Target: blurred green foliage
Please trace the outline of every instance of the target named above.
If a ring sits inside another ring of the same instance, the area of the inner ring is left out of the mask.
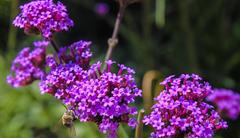
[[[142,0],[141,2],[130,6],[127,10],[120,32],[120,43],[113,53],[113,59],[131,66],[136,69],[138,83],[141,84],[141,79],[146,71],[153,69],[161,71],[165,75],[194,72],[201,75],[215,87],[222,87],[229,88],[240,91],[240,30],[240,1],[236,0],[173,0],[169,1],[165,0]],[[5,81],[6,76],[10,71],[10,67],[11,61],[19,50],[25,46],[29,46],[32,41],[40,38],[37,37],[24,35],[22,30],[11,31],[11,14],[16,12],[17,8],[11,8],[13,2],[17,2],[17,0],[0,0],[0,67],[0,138],[29,138],[34,137],[38,138],[55,137],[69,137],[67,130],[61,126],[57,132],[54,129],[65,110],[63,106],[51,96],[45,95],[41,95],[37,87],[37,82],[28,87],[19,89],[14,89],[7,85]],[[106,41],[111,34],[115,16],[117,11],[117,4],[112,0],[61,0],[67,7],[71,16],[75,23],[75,27],[68,32],[57,34],[57,41],[63,46],[67,45],[80,39],[85,39],[93,41],[94,45],[92,48],[95,59],[103,59],[107,46]],[[83,124],[78,122],[76,126],[77,135],[82,138],[97,138],[105,136],[98,132],[96,126],[87,123]],[[236,138],[240,137],[240,127],[239,120],[235,121],[230,121],[229,128],[218,133],[218,137],[229,138]],[[94,11],[94,7],[97,2],[106,2],[110,8],[110,12],[105,16],[98,16]],[[123,126],[128,131],[133,138],[133,131],[129,127]],[[18,0],[19,4],[23,4],[27,0]],[[137,104],[141,107],[143,102],[140,99]],[[145,132],[144,137],[150,135]],[[147,127],[143,130],[148,130]]]

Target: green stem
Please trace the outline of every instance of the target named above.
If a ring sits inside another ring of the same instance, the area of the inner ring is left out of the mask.
[[[53,37],[50,42],[51,42],[51,44],[57,54],[59,51],[59,47],[57,43]]]
[[[137,119],[138,124],[135,131],[135,138],[142,138],[143,126],[143,122],[142,122],[144,115],[144,111],[145,110],[141,109],[138,115],[138,121]]]
[[[148,71],[147,71],[144,75],[142,83],[142,84],[143,95],[142,93],[143,98],[144,108],[147,114],[148,113],[151,111],[151,107],[153,103],[153,97],[154,97],[152,93],[153,83],[154,80],[158,79],[158,78],[160,74],[160,72],[159,71],[152,70]]]
[[[129,138],[129,137],[122,125],[120,124],[118,131],[118,134],[119,138]]]
[[[17,14],[18,12],[18,7],[17,9],[19,2],[19,0],[12,0],[11,3],[11,11],[10,20],[9,31],[8,38],[7,47],[10,52],[13,52],[15,47],[16,43],[17,29],[12,25],[12,21]]]
[[[155,15],[156,24],[159,28],[164,26],[165,24],[165,0],[156,0],[156,9],[155,12],[156,10]]]

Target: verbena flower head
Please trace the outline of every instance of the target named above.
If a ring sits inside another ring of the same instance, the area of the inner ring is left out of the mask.
[[[59,99],[64,99],[64,97],[67,97],[66,94],[69,88],[86,78],[87,78],[87,69],[89,68],[90,64],[89,64],[92,54],[90,50],[90,46],[91,42],[87,41],[81,41],[83,40],[76,42],[71,45],[67,47],[64,47],[60,49],[57,57],[50,55],[47,56],[46,61],[47,66],[50,67],[50,72],[44,77],[40,83],[40,89],[42,93],[48,93],[53,95]]]
[[[17,16],[13,22],[13,24],[17,27],[22,28],[24,29],[26,33],[41,33],[43,37],[47,38],[51,38],[52,34],[55,32],[59,32],[64,30],[66,31],[71,27],[73,26],[73,21],[69,18],[66,7],[60,2],[54,3],[53,0],[34,0],[20,7],[21,11],[21,13]]]
[[[48,44],[48,42],[46,41],[36,41],[38,42],[34,42],[35,47],[33,51],[30,50],[30,48],[24,48],[17,56],[14,60],[11,68],[12,74],[7,77],[7,82],[14,87],[18,87],[25,86],[36,80],[40,79],[44,75],[44,71],[42,70],[45,60],[46,51],[46,47]]]
[[[151,125],[156,131],[151,133],[151,138],[161,138],[172,137],[180,135],[184,135],[189,138],[194,138],[198,137],[207,138],[212,138],[215,130],[222,128],[226,128],[227,126],[226,122],[223,121],[213,107],[203,101],[208,95],[212,93],[212,89],[210,85],[202,80],[198,75],[193,74],[189,75],[187,74],[183,74],[179,77],[171,76],[165,79],[161,84],[164,85],[164,89],[157,98],[155,98],[156,103],[157,104],[153,105],[151,114],[145,117],[143,121],[146,125]]]
[[[92,56],[92,53],[90,49],[91,43],[90,41],[85,41],[81,40],[79,41],[74,43],[69,46],[61,48],[58,54],[59,58],[61,62],[70,63],[75,63],[77,64],[84,69],[88,69],[90,65],[90,61]]]
[[[51,67],[51,71],[40,84],[40,86],[42,93],[49,93],[53,95],[58,99],[59,99],[72,110],[78,119],[83,122],[95,122],[99,127],[100,131],[104,133],[108,133],[108,137],[112,138],[116,137],[116,133],[119,123],[127,123],[134,128],[136,124],[136,120],[130,117],[138,113],[135,108],[128,105],[134,102],[134,98],[141,95],[141,90],[137,88],[135,81],[133,77],[134,71],[131,69],[123,65],[119,65],[119,71],[115,73],[111,71],[111,66],[116,63],[112,61],[107,61],[107,67],[105,71],[101,71],[101,62],[94,63],[89,69],[84,69],[76,62],[61,64],[56,63],[56,60],[52,57],[48,57],[47,60],[48,65]]]
[[[130,126],[135,127],[136,121],[132,116],[137,114],[136,108],[128,105],[134,102],[136,97],[141,95],[141,90],[137,88],[137,86],[133,77],[134,71],[131,69],[123,65],[119,65],[119,71],[116,73],[111,70],[111,66],[116,63],[110,60],[106,62],[107,66],[106,70],[101,71],[101,64],[102,63],[98,62],[92,65],[88,72],[90,78],[88,80],[80,82],[70,90],[72,94],[69,104],[73,104],[74,106],[76,116],[83,122],[94,122],[98,125],[101,132],[107,133],[109,138],[115,138],[118,127],[120,123],[126,123]]]
[[[60,64],[59,64],[52,62],[51,61],[53,57],[47,57],[47,62],[50,62],[51,65],[48,65],[54,68],[44,77],[44,78],[40,83],[40,89],[42,93],[47,93],[51,94],[57,98],[58,99],[63,100],[64,103],[66,101],[69,96],[70,91],[69,90],[72,86],[81,81],[83,81],[83,80],[87,75],[83,69],[78,65],[74,63]]]
[[[216,105],[218,110],[220,114],[234,120],[238,118],[240,114],[240,94],[236,93],[231,90],[227,89],[215,89],[213,93],[207,97],[207,100],[215,104]]]

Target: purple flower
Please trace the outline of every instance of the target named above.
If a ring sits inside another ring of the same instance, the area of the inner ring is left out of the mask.
[[[72,93],[72,100],[69,100],[74,102],[74,106],[71,107],[75,110],[75,113],[79,119],[83,122],[94,122],[98,125],[101,132],[110,134],[107,136],[111,138],[116,137],[116,133],[119,123],[128,123],[129,126],[135,127],[137,121],[129,116],[136,115],[137,111],[135,107],[130,107],[129,104],[134,102],[135,97],[141,96],[141,90],[137,88],[137,86],[133,77],[133,74],[131,69],[127,67],[121,70],[121,73],[115,73],[111,71],[111,66],[115,63],[111,61],[106,61],[112,65],[108,64],[108,69],[100,71],[101,65],[100,61],[90,67],[88,74],[89,80],[79,82],[76,86],[72,87],[71,91]]]
[[[99,126],[99,130],[104,133],[107,133],[109,138],[115,138],[117,130],[119,123],[127,123],[131,126],[135,128],[136,120],[130,117],[137,114],[137,111],[135,107],[130,107],[129,104],[134,102],[136,97],[141,95],[141,90],[137,88],[135,81],[133,77],[133,70],[123,65],[119,66],[120,67],[119,71],[115,73],[111,71],[111,66],[116,62],[108,61],[107,60],[108,66],[107,70],[101,71],[101,62],[98,62],[92,65],[87,69],[83,69],[77,62],[71,62],[63,64],[60,64],[56,62],[53,56],[47,57],[47,64],[51,66],[51,70],[40,83],[40,88],[43,93],[48,93],[54,95],[58,99],[59,99],[72,110],[78,119],[82,122],[95,122]],[[79,58],[85,58],[85,56],[81,57]]]
[[[36,41],[38,42],[34,42],[35,47],[33,51],[30,51],[30,48],[24,48],[17,56],[14,60],[11,68],[12,74],[7,77],[7,82],[14,87],[18,87],[25,86],[31,83],[35,80],[37,80],[44,76],[44,71],[42,70],[45,60],[46,51],[46,47],[48,44],[48,42],[46,41]]]
[[[37,41],[33,42],[33,45],[37,47],[44,47],[48,45],[49,45],[49,41]]]
[[[92,51],[91,53],[90,48],[91,42],[89,41],[85,41],[81,40],[79,41],[74,43],[69,46],[61,48],[58,55],[61,62],[69,63],[69,62],[78,64],[81,68],[86,69],[88,69],[90,65],[89,65],[91,57],[92,57]]]
[[[29,34],[36,34],[41,33],[43,37],[50,39],[52,35],[55,32],[59,32],[64,30],[66,31],[71,27],[72,27],[74,23],[73,22],[68,16],[66,7],[60,2],[57,2],[57,4],[54,3],[53,0],[34,0],[24,5],[20,6],[21,12],[15,19],[13,23],[16,27],[23,28],[26,33]]]
[[[215,89],[213,93],[207,97],[207,100],[215,104],[216,105],[218,110],[220,114],[229,118],[235,120],[239,117],[240,113],[240,94],[236,93],[231,90],[225,89]]]
[[[156,130],[150,134],[152,138],[171,137],[180,135],[184,135],[189,138],[201,137],[208,138],[212,138],[215,130],[222,128],[226,128],[227,126],[226,122],[223,121],[213,107],[203,101],[208,95],[212,93],[212,89],[210,85],[202,80],[198,75],[193,74],[189,75],[187,74],[183,74],[179,77],[171,76],[167,78],[161,83],[165,88],[155,100],[156,104],[152,106],[152,111],[149,115],[144,118],[143,122],[147,125],[150,125]]]
[[[51,66],[53,68],[52,69],[44,78],[40,83],[40,89],[42,93],[47,93],[51,94],[57,98],[58,99],[63,100],[64,103],[69,97],[69,89],[75,85],[77,83],[78,83],[84,79],[87,75],[86,71],[85,71],[78,65],[74,63],[63,64],[59,64],[55,62],[55,60],[51,57],[48,56],[47,59],[47,64]]]
[[[90,50],[90,48],[91,42],[87,41],[80,40],[80,41],[74,43],[67,47],[64,47],[60,49],[57,57],[50,55],[47,56],[46,61],[47,66],[50,67],[50,72],[44,77],[40,83],[40,89],[42,93],[48,93],[53,95],[58,99],[62,99],[65,103],[65,99],[69,95],[67,91],[73,86],[87,78],[88,74],[89,65],[92,54]]]
[[[97,3],[95,6],[95,11],[98,15],[102,16],[105,16],[109,11],[109,6],[105,3]]]

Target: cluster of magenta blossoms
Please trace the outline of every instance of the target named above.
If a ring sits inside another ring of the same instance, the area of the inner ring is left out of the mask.
[[[135,81],[133,76],[135,72],[131,69],[123,65],[119,65],[119,69],[116,73],[111,68],[112,64],[117,64],[110,60],[105,63],[97,62],[91,65],[90,62],[92,55],[90,48],[91,42],[85,41],[79,41],[72,44],[70,46],[59,48],[53,40],[53,33],[67,30],[73,25],[73,21],[68,16],[66,8],[62,3],[58,2],[56,3],[52,0],[34,0],[20,7],[21,12],[15,19],[13,23],[16,27],[23,28],[26,34],[40,34],[44,39],[49,40],[54,48],[56,53],[51,55],[46,55],[44,46],[48,44],[48,42],[35,42],[36,48],[31,53],[29,48],[23,49],[14,61],[12,66],[12,70],[14,73],[7,78],[8,83],[15,87],[24,86],[29,84],[35,80],[40,80],[39,86],[42,94],[50,94],[64,103],[69,109],[73,111],[76,118],[83,122],[95,122],[99,127],[100,131],[108,135],[108,137],[112,138],[116,137],[116,132],[120,123],[126,123],[133,127],[136,127],[136,121],[133,116],[137,114],[137,111],[135,107],[131,107],[129,104],[133,103],[135,98],[141,95],[141,90],[137,88]],[[106,65],[106,69],[103,69],[102,64]]]
[[[203,81],[200,77],[194,74],[190,75],[186,74],[183,74],[179,77],[171,76],[165,79],[161,84],[164,85],[164,89],[155,100],[157,104],[153,105],[151,114],[145,117],[143,121],[146,124],[151,126],[156,130],[150,134],[152,138],[158,138],[175,137],[184,136],[188,138],[212,138],[214,134],[214,131],[222,128],[226,128],[227,126],[226,122],[221,119],[218,113],[214,110],[213,106],[208,104],[203,101],[208,95],[212,93],[212,88],[208,83]]]
[[[21,51],[19,53],[15,59],[14,58],[12,65],[11,70],[12,74],[7,77],[7,82],[14,87],[18,87],[25,86],[31,83],[35,80],[37,80],[42,79],[40,78],[44,76],[44,69],[43,71],[45,61],[46,51],[46,46],[50,43],[47,41],[37,41],[32,44],[34,44],[34,48],[32,52],[29,47],[25,48]]]
[[[123,65],[119,65],[119,71],[115,73],[111,69],[112,64],[116,64],[110,60],[106,62],[106,70],[101,70],[101,61],[91,65],[89,64],[92,54],[89,47],[91,43],[84,41],[79,41],[68,47],[60,49],[57,58],[53,56],[48,56],[46,59],[46,63],[50,68],[50,72],[44,77],[40,83],[40,89],[42,93],[48,93],[52,95],[63,102],[70,110],[74,111],[75,116],[82,122],[94,122],[98,125],[101,132],[108,134],[108,137],[112,138],[116,137],[116,132],[120,123],[128,123],[129,126],[136,127],[136,120],[132,116],[137,114],[137,111],[135,107],[130,107],[129,104],[134,102],[135,97],[141,96],[141,90],[137,88],[137,86],[133,77],[135,71]]]
[[[49,73],[41,80],[40,85],[40,89],[42,93],[48,93],[53,95],[58,99],[63,100],[64,104],[67,99],[69,97],[68,92],[69,88],[70,88],[75,85],[74,84],[78,83],[87,79],[88,75],[88,71],[90,64],[89,64],[92,54],[90,51],[90,46],[91,42],[85,41],[74,42],[71,46],[61,48],[58,53],[57,56],[49,55],[46,58],[46,64],[50,69]]]
[[[46,55],[46,45],[48,45],[48,41],[38,41],[34,42],[35,48],[31,53],[29,48],[23,49],[13,62],[12,69],[14,72],[14,76],[12,75],[8,76],[7,80],[13,87],[25,86],[36,80],[41,80],[39,85],[42,93],[47,93],[52,95],[63,102],[63,104],[67,105],[69,109],[73,111],[76,118],[83,122],[94,122],[98,125],[101,132],[107,133],[109,138],[115,138],[118,127],[120,123],[126,123],[132,127],[136,127],[136,121],[133,116],[137,114],[136,108],[129,106],[137,96],[141,96],[141,90],[138,89],[133,76],[135,71],[123,65],[118,65],[119,69],[117,72],[112,71],[111,66],[116,63],[110,60],[106,62],[106,69],[102,70],[101,67],[101,62],[90,65],[90,60],[92,56],[90,49],[91,42],[85,41],[81,41],[74,43],[70,46],[61,48],[57,55]],[[49,67],[50,71],[45,73],[46,67]]]
[[[102,66],[100,62],[92,65],[89,71],[90,77],[87,81],[83,81],[78,84],[78,87],[72,88],[73,95],[73,99],[74,103],[78,103],[77,107],[76,114],[82,122],[91,121],[96,122],[99,126],[100,131],[104,133],[109,133],[109,137],[114,138],[116,137],[116,132],[120,123],[128,123],[129,126],[134,127],[136,126],[136,120],[130,117],[137,114],[137,111],[135,107],[130,107],[129,104],[134,102],[135,97],[141,96],[141,90],[137,88],[136,84],[133,77],[134,71],[131,69],[122,65],[118,65],[119,69],[117,73],[111,71],[111,66],[115,63],[110,60],[106,62],[108,68],[102,71],[101,71],[100,67]]]
[[[50,39],[52,35],[55,32],[59,32],[65,30],[65,31],[69,29],[69,27],[73,26],[73,22],[68,16],[66,7],[60,2],[54,3],[53,0],[33,0],[33,1],[26,4],[20,7],[21,11],[21,13],[17,16],[13,22],[13,23],[16,27],[23,28],[25,32],[25,33],[29,34],[34,33],[34,34],[41,33],[43,37]]]
[[[236,93],[231,90],[225,89],[215,89],[213,93],[207,97],[207,100],[215,104],[220,114],[234,120],[238,118],[240,114],[240,94]]]

